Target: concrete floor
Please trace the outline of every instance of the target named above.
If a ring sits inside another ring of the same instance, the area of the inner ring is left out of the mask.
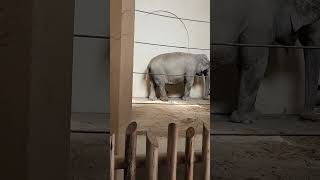
[[[250,125],[246,125],[230,123],[226,116],[211,116],[213,126],[211,126],[211,169],[212,179],[235,180],[320,180],[320,122],[301,121],[297,116],[269,115],[261,118],[257,123]],[[105,133],[108,128],[108,116],[104,114],[84,114],[74,113],[72,120],[71,151],[71,179],[76,180],[105,180],[107,177],[107,166],[108,158],[107,154],[108,146],[108,134]],[[144,180],[144,170],[139,168],[137,180]],[[178,180],[183,179],[183,165],[178,168]],[[160,171],[159,180],[166,179],[164,166]],[[195,180],[199,179],[199,170],[201,167],[197,164],[195,176]],[[92,131],[96,133],[88,133],[85,131]],[[172,107],[172,105],[166,105]]]

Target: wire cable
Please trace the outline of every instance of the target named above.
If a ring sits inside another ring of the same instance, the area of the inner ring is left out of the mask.
[[[147,14],[156,15],[154,16],[159,16],[169,18],[177,19],[176,17],[172,16],[164,15],[152,12],[151,12],[140,10],[138,10],[138,9],[134,11]],[[209,23],[210,25],[210,21],[200,20],[193,19],[183,18],[179,18],[182,20],[194,22],[205,23]]]
[[[106,36],[92,35],[86,35],[78,34],[74,34],[74,37],[86,38],[99,39],[110,39],[110,37]]]
[[[279,45],[267,45],[251,44],[235,43],[212,43],[214,44],[210,44],[210,46],[228,46],[245,47],[253,47],[270,48],[280,48],[303,49],[320,49],[320,46],[295,46]]]
[[[153,75],[168,76],[177,76],[192,77],[202,77],[202,75],[181,75],[183,74],[177,75],[164,74],[152,73],[147,73],[137,72],[133,72],[133,74],[145,75],[150,74],[148,75]],[[204,77],[209,77],[205,75],[204,75]]]
[[[168,13],[172,15],[182,23],[186,32],[187,36],[188,50],[189,52],[190,50],[190,41],[189,32],[185,24],[182,19],[175,14],[169,11],[163,10],[157,10],[150,13],[160,12],[163,12]]]
[[[183,46],[167,45],[163,44],[151,43],[147,42],[135,41],[135,43],[139,44],[150,45],[155,46],[166,47],[175,48],[184,49],[199,50],[206,51],[210,51],[209,47],[208,49],[204,48],[192,48]]]
[[[227,46],[246,47],[252,47],[271,48],[275,48],[302,49],[320,49],[320,46],[296,46],[278,45],[264,45],[252,44],[234,43],[213,43],[209,45],[212,46]],[[137,41],[134,43],[141,44],[156,46],[169,47],[174,48],[187,49],[189,48],[188,47],[182,46],[170,45],[153,43]],[[110,37],[106,36],[89,35],[75,34],[74,33],[74,37],[88,38],[101,39],[110,39]],[[210,49],[208,48],[190,48],[188,49],[198,50],[210,51]]]

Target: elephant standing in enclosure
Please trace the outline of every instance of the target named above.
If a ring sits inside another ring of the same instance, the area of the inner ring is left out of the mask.
[[[165,85],[168,84],[172,84],[185,83],[185,88],[184,95],[182,98],[184,101],[190,99],[190,91],[193,84],[195,76],[200,76],[205,75],[205,89],[204,98],[207,98],[209,96],[210,80],[210,62],[208,58],[205,54],[195,54],[179,52],[174,52],[172,53],[167,53],[159,55],[153,58],[150,62],[147,68],[147,72],[150,79],[150,90],[149,99],[153,100],[157,99],[156,94],[155,88],[158,87],[160,91],[160,100],[164,101],[168,101]]]
[[[212,44],[226,43],[256,44],[261,45],[281,44],[284,45],[293,45],[298,41],[305,46],[320,46],[320,0],[213,0],[211,4],[212,8],[211,18],[213,23],[211,28],[212,32]],[[268,63],[269,53],[269,48],[263,47],[247,47],[214,45],[212,49],[213,57],[214,62],[218,64],[231,63],[237,63],[239,68],[240,76],[240,84],[237,108],[231,115],[232,122],[251,123],[258,117],[254,107],[258,90],[266,69]],[[320,49],[304,49],[305,65],[305,108],[303,113],[301,114],[303,118],[317,117],[314,110],[319,76],[320,58]]]

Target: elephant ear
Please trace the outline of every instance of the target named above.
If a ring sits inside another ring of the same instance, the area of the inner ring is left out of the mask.
[[[203,65],[203,70],[206,70],[210,68],[210,62],[207,56],[208,55],[202,54],[200,56],[202,67]]]
[[[293,13],[290,18],[291,22],[291,24],[293,32],[297,32],[298,31],[303,27],[307,25],[312,23],[312,21],[309,17],[309,19],[306,17],[302,16],[297,13]]]
[[[313,23],[318,20],[319,20],[320,14],[320,1],[318,0],[308,0],[310,1],[302,0],[295,0],[295,8],[292,9],[294,9],[290,16],[292,28],[293,31],[296,32],[300,30],[303,27]]]

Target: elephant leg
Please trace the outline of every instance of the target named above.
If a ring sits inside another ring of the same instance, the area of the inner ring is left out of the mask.
[[[160,100],[164,101],[168,101],[167,93],[166,92],[165,83],[160,83],[158,87],[159,87],[160,93]]]
[[[149,96],[149,100],[155,101],[157,99],[155,89],[155,85],[153,81],[151,79],[150,81],[149,84],[150,82],[150,87],[149,92],[150,90]]]
[[[232,113],[231,120],[232,122],[243,123],[247,124],[252,123],[258,118],[258,114],[255,110],[255,104],[257,93],[265,72],[267,66],[268,60],[268,54],[269,50],[266,48],[255,48],[249,47],[247,48],[243,48],[240,70],[240,88],[238,100],[238,105],[237,109]]]
[[[210,71],[205,78],[204,76],[204,92],[205,90],[204,94],[203,99],[207,100],[210,99]]]
[[[316,49],[306,49],[304,50],[305,62],[305,101],[304,112],[301,114],[301,118],[311,120],[320,120],[320,113],[315,111],[316,101],[317,97],[318,85],[319,76],[320,62],[320,50]]]
[[[181,98],[184,100],[190,100],[190,94],[191,88],[193,85],[194,81],[194,77],[186,77],[186,81],[185,86],[184,96]]]

